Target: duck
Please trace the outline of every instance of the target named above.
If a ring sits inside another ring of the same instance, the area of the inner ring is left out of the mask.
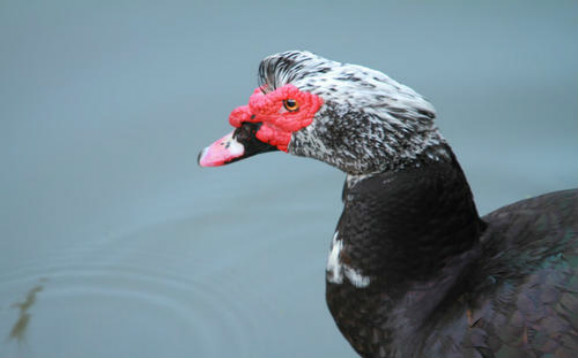
[[[575,357],[578,350],[578,189],[561,190],[513,203],[480,217],[468,181],[452,149],[435,124],[436,112],[432,104],[420,94],[379,71],[362,66],[334,61],[307,51],[294,50],[267,56],[258,67],[259,85],[250,96],[248,103],[233,110],[228,118],[233,130],[201,151],[197,160],[202,167],[222,166],[262,153],[278,151],[325,162],[347,174],[342,194],[343,210],[331,241],[326,269],[326,302],[340,332],[361,357]]]

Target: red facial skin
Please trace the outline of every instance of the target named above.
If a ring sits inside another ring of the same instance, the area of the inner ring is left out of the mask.
[[[248,105],[241,106],[232,111],[229,117],[230,124],[235,127],[240,127],[243,122],[259,123],[263,123],[256,135],[257,139],[263,142],[275,146],[280,150],[287,152],[292,133],[301,129],[309,125],[313,120],[315,113],[319,110],[323,103],[322,99],[317,95],[301,91],[293,85],[288,84],[266,94],[262,94],[262,88],[257,88],[251,96]],[[296,102],[299,107],[293,111],[288,111],[284,106],[283,101],[292,100]]]

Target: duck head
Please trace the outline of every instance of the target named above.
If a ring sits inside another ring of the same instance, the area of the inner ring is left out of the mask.
[[[369,174],[394,169],[412,161],[427,149],[438,148],[444,141],[434,124],[435,110],[427,100],[410,88],[399,83],[382,73],[362,66],[341,63],[327,59],[306,51],[290,51],[266,57],[259,66],[259,86],[250,97],[248,104],[234,109],[229,117],[229,122],[235,129],[199,153],[199,164],[204,167],[225,165],[257,154],[273,151],[282,151],[295,155],[318,159],[352,175]],[[445,155],[429,149],[428,156]]]

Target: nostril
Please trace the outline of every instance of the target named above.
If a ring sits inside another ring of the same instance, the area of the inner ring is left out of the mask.
[[[255,135],[262,125],[262,122],[253,123],[255,122],[243,122],[235,131],[233,135],[234,138],[241,143],[246,143],[250,141],[255,139]]]
[[[233,136],[236,140],[242,143],[246,141],[247,137],[246,132],[244,129],[244,125],[241,125],[235,132]]]

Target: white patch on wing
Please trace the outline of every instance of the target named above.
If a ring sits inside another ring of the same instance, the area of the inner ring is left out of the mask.
[[[327,271],[327,280],[332,283],[338,284],[342,284],[344,276],[356,287],[361,288],[367,287],[370,283],[370,278],[362,275],[360,271],[353,268],[345,264],[340,261],[340,255],[343,248],[343,241],[338,239],[339,232],[336,231],[333,238],[330,253],[328,259],[326,271]]]
[[[340,284],[343,282],[343,274],[341,264],[339,260],[339,256],[341,251],[343,247],[343,243],[341,240],[337,240],[339,231],[336,231],[333,238],[330,253],[328,259],[327,266],[326,270],[328,274],[327,278],[330,282]]]
[[[359,271],[352,268],[346,265],[344,265],[344,271],[346,276],[349,280],[354,286],[359,288],[363,288],[368,286],[370,282],[370,278],[367,276],[363,276]]]

